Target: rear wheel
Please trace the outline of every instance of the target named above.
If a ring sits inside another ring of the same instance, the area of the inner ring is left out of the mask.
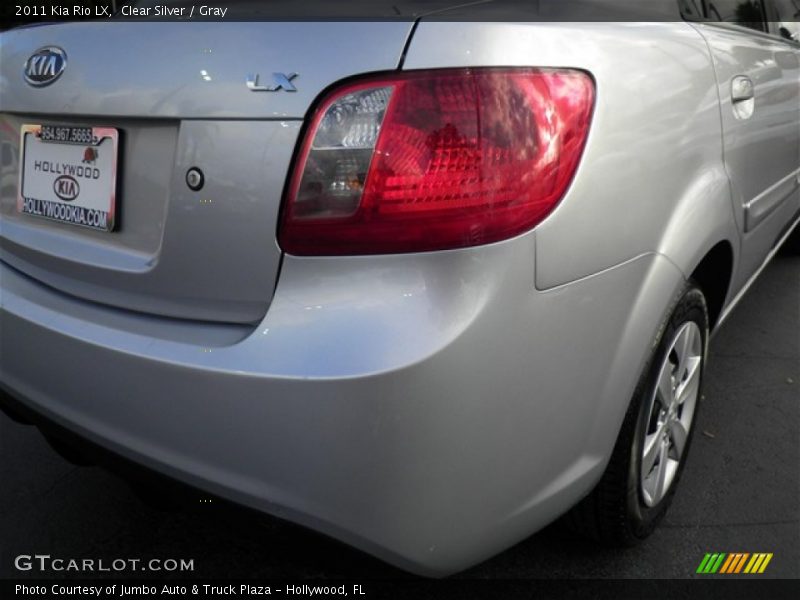
[[[703,294],[695,284],[688,283],[666,324],[656,349],[642,375],[624,421],[609,464],[601,480],[592,493],[573,509],[567,520],[575,528],[601,541],[615,545],[632,545],[647,537],[663,517],[672,499],[685,463],[691,440],[700,397],[708,334],[708,316]]]

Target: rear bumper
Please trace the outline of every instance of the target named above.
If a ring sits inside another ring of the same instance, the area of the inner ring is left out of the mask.
[[[81,437],[138,464],[215,495],[309,526],[419,574],[442,575],[463,569],[520,540],[558,516],[590,489],[602,472],[648,349],[683,275],[659,255],[645,255],[591,277],[543,293],[534,289],[533,233],[501,244],[461,251],[421,255],[335,259],[286,259],[270,310],[262,322],[250,329],[220,329],[196,323],[153,322],[151,318],[103,309],[50,290],[0,263],[0,383],[28,408]]]

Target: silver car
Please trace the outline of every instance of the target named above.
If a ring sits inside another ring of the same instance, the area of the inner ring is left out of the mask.
[[[311,527],[416,573],[441,576],[466,568],[514,544],[570,510],[569,521],[601,541],[629,546],[647,537],[665,514],[687,462],[710,336],[800,220],[800,50],[793,0],[661,0],[626,4],[625,14],[610,0],[510,2],[371,2],[367,19],[355,19],[353,3],[342,3],[340,19],[329,4],[233,2],[225,19],[159,21],[156,6],[181,7],[185,2],[134,2],[116,19],[15,28],[0,34],[0,139],[4,156],[0,202],[0,376],[3,404],[10,413],[211,494]],[[318,8],[318,20],[297,18]]]

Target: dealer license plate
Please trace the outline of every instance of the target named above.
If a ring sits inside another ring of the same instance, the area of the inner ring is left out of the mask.
[[[118,132],[116,128],[60,126],[25,124],[21,130],[22,167],[20,175],[18,211],[25,214],[103,231],[112,231],[115,225],[116,199],[116,175]]]

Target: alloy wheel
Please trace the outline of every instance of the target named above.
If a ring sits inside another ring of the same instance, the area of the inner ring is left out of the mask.
[[[666,495],[674,480],[685,451],[699,393],[703,356],[703,339],[699,326],[692,320],[682,325],[674,337],[660,368],[655,388],[650,399],[647,420],[647,427],[641,452],[640,475],[640,491],[644,504],[649,507],[657,505]]]

